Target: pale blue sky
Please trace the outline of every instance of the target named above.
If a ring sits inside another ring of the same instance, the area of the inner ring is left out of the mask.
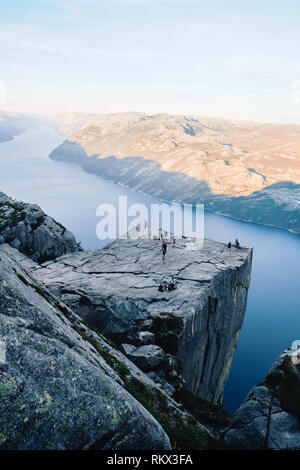
[[[38,112],[66,112],[73,111],[96,112],[142,111],[149,113],[166,112],[176,114],[192,114],[264,121],[289,121],[300,122],[300,100],[292,84],[297,81],[300,88],[300,0],[42,0],[11,0],[0,4],[0,79],[7,84],[7,104],[5,109]]]

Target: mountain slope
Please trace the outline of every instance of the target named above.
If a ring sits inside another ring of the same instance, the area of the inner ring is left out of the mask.
[[[258,124],[250,122],[238,122],[196,118],[184,116],[157,115],[151,116],[138,113],[101,116],[90,121],[79,131],[68,139],[82,147],[88,157],[95,155],[101,160],[114,155],[118,160],[130,157],[141,157],[145,160],[152,160],[159,163],[162,171],[179,173],[200,181],[205,181],[213,195],[221,194],[233,196],[250,194],[272,184],[284,181],[289,181],[300,184],[300,126],[292,125]]]
[[[86,170],[150,195],[179,203],[195,203],[204,202],[209,210],[245,220],[285,228],[300,234],[300,126],[295,125],[259,124],[247,121],[240,122],[182,116],[172,116],[165,114],[151,116],[141,113],[125,113],[97,117],[87,122],[84,126],[50,154],[51,159],[78,163]],[[262,217],[261,212],[266,207],[268,217]],[[249,212],[247,206],[252,207]]]

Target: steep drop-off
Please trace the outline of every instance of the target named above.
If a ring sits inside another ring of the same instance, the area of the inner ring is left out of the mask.
[[[178,370],[187,387],[207,400],[220,403],[245,313],[251,268],[252,250],[246,247],[228,252],[224,244],[206,240],[203,249],[195,249],[191,239],[178,240],[176,248],[169,247],[165,264],[161,259],[160,242],[156,240],[119,240],[102,250],[67,255],[39,266],[32,265],[33,275],[93,327],[99,328],[104,335],[123,347],[130,359],[137,362],[145,371],[162,369],[166,372],[160,377],[163,387],[169,384],[176,388],[176,380],[172,380],[172,374],[176,376],[176,361],[178,361]],[[158,286],[161,281],[172,276],[176,279],[177,289],[170,292],[158,292]],[[149,342],[156,344],[144,347],[140,334],[148,331],[153,334]],[[164,354],[171,354],[171,371],[164,363]]]

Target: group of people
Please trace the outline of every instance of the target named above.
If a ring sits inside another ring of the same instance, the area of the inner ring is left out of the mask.
[[[176,283],[173,277],[172,276],[171,280],[165,280],[161,282],[158,288],[159,291],[162,292],[165,290],[170,291],[171,291],[177,288]]]
[[[233,246],[234,246],[236,250],[240,248],[240,244],[238,239],[236,238]],[[227,251],[231,251],[232,245],[231,241],[229,241],[227,245]]]

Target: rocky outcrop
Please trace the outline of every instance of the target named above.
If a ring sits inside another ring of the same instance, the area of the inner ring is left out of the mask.
[[[143,346],[141,332],[149,331],[153,334],[152,341],[163,350],[165,357],[160,354],[161,364],[152,366],[163,386],[167,383],[176,388],[182,378],[189,389],[210,401],[221,403],[224,387],[230,368],[244,316],[250,279],[252,251],[249,247],[227,252],[225,245],[207,240],[201,250],[195,249],[192,240],[178,240],[176,248],[169,247],[165,264],[161,260],[159,240],[119,240],[102,250],[67,255],[39,266],[32,264],[32,274],[87,322],[116,343],[132,345],[133,349],[127,353],[142,366],[142,358],[148,373],[149,367],[145,350],[153,345]],[[158,292],[158,286],[161,280],[175,276],[177,290]]]
[[[180,403],[171,398],[161,387],[145,374],[123,354],[112,346],[98,331],[88,328],[75,313],[59,300],[48,290],[29,275],[24,266],[28,268],[34,263],[9,245],[1,245],[0,250],[0,408],[1,417],[0,449],[104,449],[117,450],[146,449],[159,450],[172,448],[184,450],[197,450],[226,448],[224,441],[218,439],[200,423],[207,413],[209,429],[224,427],[229,418],[222,409],[197,398],[189,392],[189,402],[186,407],[191,411],[191,402],[201,419],[197,419],[185,409],[183,403],[188,394],[178,395]]]
[[[286,351],[279,358],[272,366],[263,382],[256,386],[252,389],[244,402],[234,415],[232,423],[225,435],[226,442],[234,449],[251,450],[261,450],[265,449],[278,450],[300,450],[300,428],[299,424],[300,416],[300,376],[299,359],[295,362],[291,351]]]
[[[72,233],[59,223],[44,213],[39,206],[16,201],[0,191],[0,243],[6,243],[38,262],[43,262],[61,255],[78,251],[79,247]]]
[[[135,383],[130,380],[131,372],[128,366],[132,367],[135,377],[137,373],[129,362],[125,365],[116,357],[111,354],[111,349],[100,336],[85,327],[76,315],[21,268],[16,259],[18,253],[7,245],[3,245],[0,249],[0,334],[1,345],[5,344],[6,358],[2,354],[0,364],[0,413],[1,417],[0,440],[0,449],[49,449],[170,449],[169,439],[155,418],[126,390],[126,386],[132,390],[139,385],[151,389],[151,381],[147,377],[143,383],[135,378]],[[196,423],[199,434],[208,436],[207,432]]]

